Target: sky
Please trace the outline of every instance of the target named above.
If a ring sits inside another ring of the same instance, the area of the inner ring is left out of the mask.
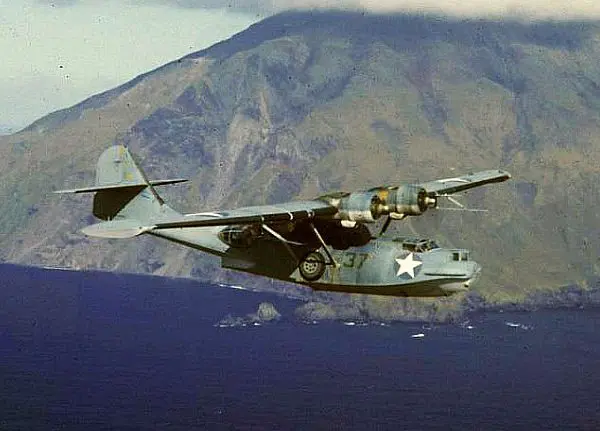
[[[71,106],[94,94],[113,88],[143,73],[187,54],[209,46],[244,29],[262,17],[260,13],[222,8],[188,8],[156,1],[136,2],[125,0],[84,0],[78,1],[0,0],[0,129],[10,128],[16,131],[48,113]]]
[[[293,8],[331,8],[361,10],[378,13],[407,11],[442,13],[454,16],[519,17],[526,19],[540,19],[600,18],[600,0],[530,0],[526,1],[504,0],[139,0],[0,0],[0,132],[7,126],[16,131],[46,114],[75,104],[92,95],[117,86],[145,72],[192,52],[205,48],[238,32],[274,13]]]

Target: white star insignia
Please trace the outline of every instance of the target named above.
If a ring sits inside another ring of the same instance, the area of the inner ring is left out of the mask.
[[[399,266],[397,276],[399,276],[405,273],[409,274],[413,279],[415,276],[414,269],[422,264],[422,262],[417,260],[413,260],[413,253],[409,253],[405,258],[397,258],[395,259]]]

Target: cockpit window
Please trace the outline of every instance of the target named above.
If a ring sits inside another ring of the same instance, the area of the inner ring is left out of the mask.
[[[465,251],[455,251],[453,252],[452,253],[452,260],[455,261],[469,261],[469,252]]]
[[[434,241],[429,239],[425,239],[405,237],[394,238],[394,242],[402,242],[402,249],[412,252],[421,253],[429,251],[440,247]]]
[[[413,244],[407,243],[403,243],[402,246],[403,249],[413,252],[417,251],[416,248],[417,247]]]
[[[440,248],[435,241],[431,240],[429,240],[428,245],[429,249],[435,249]]]

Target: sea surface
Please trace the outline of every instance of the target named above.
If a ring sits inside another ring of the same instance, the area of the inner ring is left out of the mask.
[[[0,430],[341,430],[600,430],[600,309],[538,311],[533,313],[490,313],[477,315],[459,324],[441,325],[334,322],[313,324],[295,319],[293,311],[301,302],[271,294],[253,292],[184,280],[93,272],[75,272],[0,265]],[[258,326],[218,327],[217,322],[226,315],[242,316],[256,311],[260,301],[272,302],[284,317],[278,322]]]

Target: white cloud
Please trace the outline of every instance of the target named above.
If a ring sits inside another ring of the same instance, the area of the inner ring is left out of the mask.
[[[5,4],[0,2],[0,94],[0,125],[22,127],[48,113],[74,104],[93,94],[115,87],[138,75],[191,52],[199,50],[239,32],[258,19],[256,16],[222,9],[185,9],[156,4],[137,5],[130,2],[113,0],[72,2],[68,1],[44,3],[32,0],[19,0]]]
[[[166,4],[188,8],[214,8],[225,7],[236,10],[253,11],[264,13],[274,13],[289,9],[303,9],[310,8],[364,10],[377,13],[402,12],[423,12],[440,13],[454,16],[473,17],[527,17],[536,19],[543,18],[561,19],[584,18],[600,18],[600,2],[596,0],[574,0],[567,2],[563,0],[528,0],[527,2],[514,0],[365,0],[129,0],[139,4]],[[72,0],[76,1],[92,1],[90,0]]]
[[[534,19],[563,19],[600,17],[600,3],[594,0],[574,0],[570,2],[554,0],[530,0],[526,2],[511,0],[436,0],[355,0],[359,7],[378,12],[413,11],[440,13],[465,17],[526,17]]]

